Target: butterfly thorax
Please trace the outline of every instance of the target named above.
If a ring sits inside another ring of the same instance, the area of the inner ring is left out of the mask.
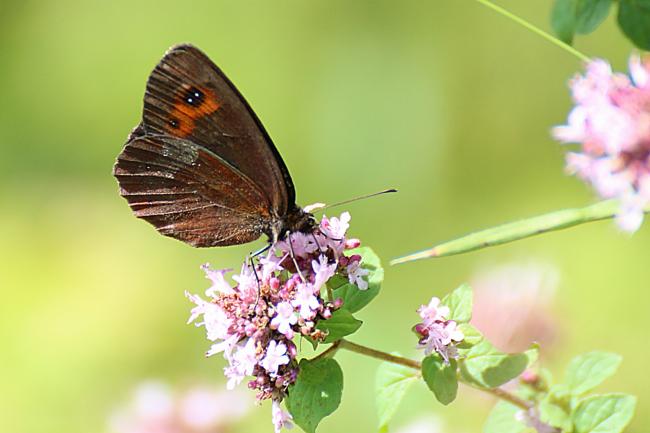
[[[275,219],[264,232],[268,236],[271,243],[284,239],[289,232],[298,232],[309,233],[313,231],[317,224],[313,214],[305,211],[301,208],[295,205],[285,216]]]

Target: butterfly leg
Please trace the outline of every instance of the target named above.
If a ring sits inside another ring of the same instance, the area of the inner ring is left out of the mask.
[[[250,257],[253,258],[254,258],[269,250],[273,244],[269,243],[267,245],[257,251],[253,253],[250,253]]]
[[[290,253],[293,262],[300,277],[304,284],[306,281],[299,267],[296,259],[295,256],[292,244],[292,241],[289,230],[286,233],[286,238],[288,241]]]
[[[256,267],[253,261],[255,257],[264,251],[259,251],[254,254],[252,253],[248,255],[247,260],[253,271],[256,280],[257,286],[257,293],[255,302],[252,309],[252,314],[254,314],[260,299],[261,295],[261,283],[256,270]]]

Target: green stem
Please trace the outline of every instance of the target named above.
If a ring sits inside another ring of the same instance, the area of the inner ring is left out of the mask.
[[[615,200],[607,200],[581,208],[566,209],[541,215],[527,219],[516,221],[473,233],[419,252],[414,253],[392,260],[391,265],[403,263],[426,258],[441,257],[464,253],[484,248],[511,242],[548,232],[563,229],[585,223],[611,218],[618,212],[619,202]]]
[[[555,45],[561,48],[575,56],[581,60],[586,62],[591,61],[589,57],[574,48],[537,27],[523,19],[487,0],[475,0],[478,2],[517,23]]]
[[[335,350],[344,349],[370,357],[384,361],[408,367],[416,370],[420,373],[422,365],[418,361],[394,355],[354,343],[344,339],[341,339],[334,344],[338,344]],[[463,383],[473,388],[490,394],[500,399],[507,401],[523,410],[527,410],[531,407],[529,403],[513,394],[500,388],[478,388],[469,382],[463,381]],[[326,353],[329,354],[332,348],[330,348],[317,357],[319,358]]]
[[[417,361],[405,358],[357,344],[341,338],[339,341],[339,348],[344,349],[378,359],[412,368],[417,370],[421,370],[421,363]]]

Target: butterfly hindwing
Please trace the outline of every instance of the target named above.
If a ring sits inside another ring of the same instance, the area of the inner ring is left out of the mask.
[[[136,216],[145,219],[156,227],[159,232],[198,247],[220,246],[245,243],[256,239],[262,234],[264,226],[271,217],[268,210],[270,204],[262,191],[238,170],[204,147],[183,139],[161,135],[135,135],[124,147],[114,168],[114,174],[120,185],[120,193],[128,201]]]

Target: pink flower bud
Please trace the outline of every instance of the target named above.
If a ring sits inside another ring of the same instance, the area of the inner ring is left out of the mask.
[[[328,319],[331,318],[332,314],[331,310],[327,308],[325,308],[321,314],[321,315],[324,319]]]
[[[361,244],[360,240],[355,238],[351,238],[353,239],[347,239],[345,242],[345,248],[347,249],[351,249],[359,247]]]
[[[277,291],[280,286],[280,280],[276,277],[272,277],[269,282],[271,290]]]
[[[292,359],[296,358],[297,354],[297,349],[294,343],[290,341],[286,341],[287,351],[289,355]]]
[[[342,307],[344,303],[343,299],[342,298],[338,298],[334,300],[333,304],[333,308],[336,310]]]
[[[416,333],[422,336],[427,336],[428,334],[428,332],[426,326],[422,323],[418,323],[420,324],[415,325],[413,329],[415,333]]]
[[[520,380],[524,383],[530,384],[534,384],[538,382],[539,380],[539,375],[535,372],[529,369],[526,369],[520,376]]]
[[[256,332],[257,328],[253,323],[249,323],[245,326],[245,330],[246,336],[250,337]]]

